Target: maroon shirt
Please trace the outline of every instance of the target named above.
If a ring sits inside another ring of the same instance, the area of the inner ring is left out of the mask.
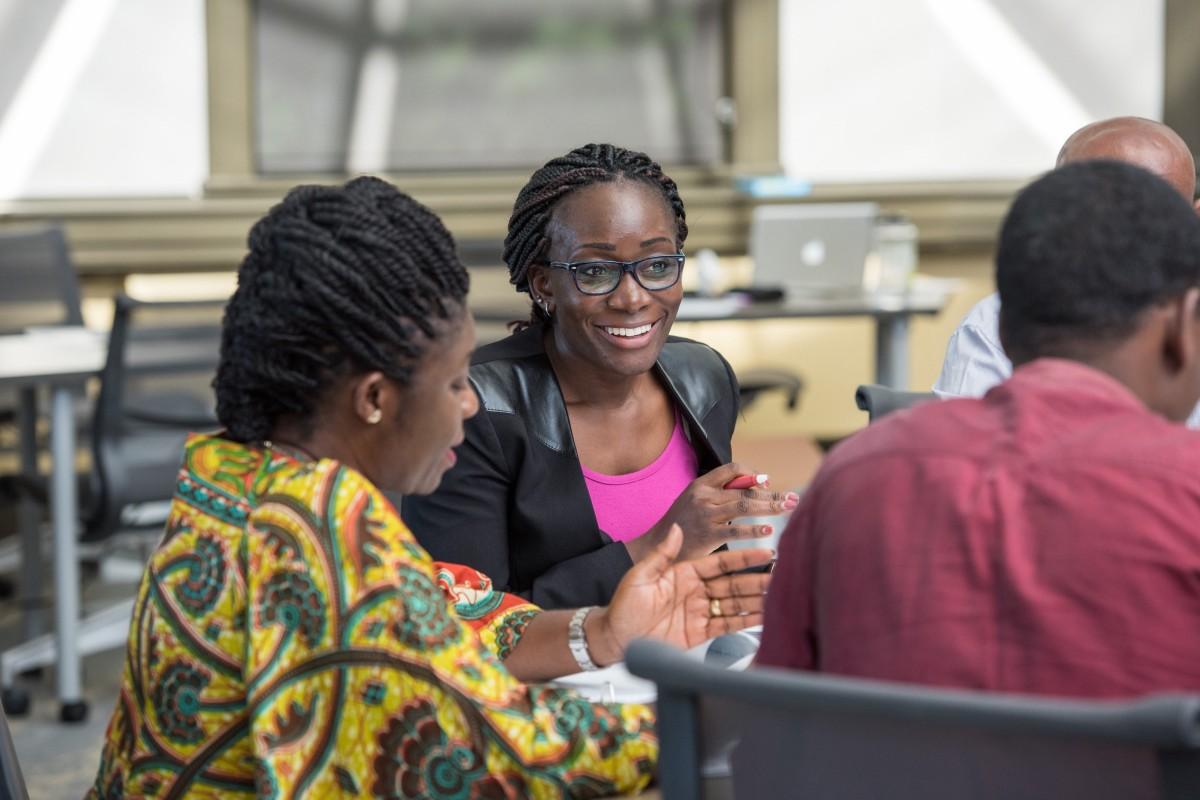
[[[984,397],[932,403],[893,415],[842,444],[830,455],[785,531],[768,600],[760,664],[945,686],[1077,696],[1121,696],[1168,689],[1200,689],[1200,434],[1155,415],[1117,380],[1076,362],[1045,358],[1023,367]]]

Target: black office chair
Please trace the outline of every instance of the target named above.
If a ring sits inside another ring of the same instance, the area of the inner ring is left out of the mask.
[[[740,408],[744,410],[749,406],[764,392],[779,391],[784,394],[787,409],[792,412],[797,408],[804,386],[803,379],[794,373],[784,370],[761,368],[748,370],[738,374]]]
[[[899,390],[880,385],[868,384],[859,386],[856,391],[855,399],[858,409],[869,412],[869,423],[873,423],[890,413],[911,407],[915,405],[937,399],[933,392],[916,392]]]
[[[1200,695],[1164,694],[1126,701],[1083,701],[941,689],[769,669],[732,672],[701,663],[660,642],[635,641],[627,652],[627,666],[634,675],[654,681],[658,686],[659,780],[664,800],[728,797],[751,799],[769,797],[1009,800],[1195,798],[1200,786]]]
[[[211,384],[219,358],[220,313],[226,301],[141,302],[122,295],[115,299],[114,316],[92,424],[93,473],[92,502],[83,512],[82,541],[101,542],[119,532],[142,530],[158,536],[175,489],[185,439],[190,432],[217,428]],[[6,711],[14,716],[27,713],[30,703],[28,690],[14,683],[17,673],[54,663],[55,651],[52,636],[38,636],[0,655],[0,698]],[[125,645],[132,606],[132,598],[88,616],[79,625],[79,651],[81,656]],[[88,711],[83,703],[71,710],[73,719],[82,719]]]
[[[120,294],[115,300],[114,318],[93,421],[94,503],[85,517],[83,540],[90,541],[105,539],[124,526],[149,527],[161,524],[163,517],[148,519],[138,509],[147,504],[161,505],[173,495],[184,440],[190,432],[217,428],[211,383],[219,357],[220,335],[219,314],[226,301],[141,302]]]
[[[78,282],[64,235],[57,226],[18,230],[0,230],[0,303],[0,335],[18,333],[33,325],[83,325]]]
[[[28,800],[28,795],[24,779],[21,771],[8,723],[2,711],[0,711],[0,800]]]

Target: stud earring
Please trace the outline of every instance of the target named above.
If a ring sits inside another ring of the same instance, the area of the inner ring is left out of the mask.
[[[370,425],[378,424],[382,418],[382,412],[380,408],[376,407],[368,416],[366,420]]]

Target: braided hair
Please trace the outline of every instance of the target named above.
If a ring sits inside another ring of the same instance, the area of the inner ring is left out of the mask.
[[[529,268],[544,259],[549,243],[546,229],[554,210],[565,196],[578,189],[589,185],[626,179],[644,183],[660,192],[674,216],[676,224],[676,248],[681,249],[688,233],[685,209],[674,181],[666,176],[659,164],[644,153],[606,144],[588,144],[550,161],[534,173],[519,193],[509,220],[502,257],[509,269],[510,281],[520,292],[529,293]],[[533,309],[533,321],[547,323],[550,317],[535,305]]]
[[[464,307],[469,278],[455,251],[452,237],[435,214],[385,181],[362,176],[341,186],[298,186],[254,225],[248,237],[249,251],[239,268],[238,286],[224,313],[219,367],[214,380],[218,417],[231,439],[244,442],[266,440],[278,419],[288,414],[303,422],[310,420],[320,396],[334,378],[354,370],[377,370],[400,383],[407,383],[424,349]]]

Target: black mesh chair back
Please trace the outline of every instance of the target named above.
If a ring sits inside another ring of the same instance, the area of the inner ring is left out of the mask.
[[[838,798],[888,798],[892,800],[1011,800],[1193,798],[1200,793],[1200,695],[1164,694],[1126,701],[1081,701],[951,690],[768,669],[731,672],[700,663],[661,643],[639,640],[626,653],[629,671],[658,685],[659,780],[664,800],[730,797],[748,800],[769,797],[794,797],[815,800]]]
[[[220,317],[225,301],[199,301],[156,303],[140,302],[122,295],[117,298],[93,424],[93,450],[96,499],[85,520],[84,539],[99,540],[122,528],[160,526],[174,491],[185,439],[189,433],[217,428],[211,384],[219,357]]]
[[[57,226],[24,230],[0,231],[0,335],[18,333],[31,326],[54,325],[83,325],[78,282],[63,233]]]
[[[868,412],[870,424],[893,412],[936,399],[936,395],[931,392],[916,392],[899,390],[880,385],[868,384],[859,386],[856,391],[855,399],[858,409]]]
[[[28,800],[28,795],[7,721],[2,710],[0,710],[0,800]]]

